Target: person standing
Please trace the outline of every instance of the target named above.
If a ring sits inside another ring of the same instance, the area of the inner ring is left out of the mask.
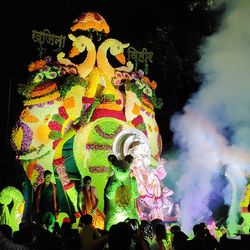
[[[98,209],[98,201],[99,201],[96,190],[95,186],[92,186],[91,183],[92,180],[90,176],[85,176],[83,179],[83,187],[81,187],[78,193],[78,208],[82,216],[86,214],[91,214],[93,219],[92,223],[95,228],[104,229],[104,225],[105,217],[103,213]]]
[[[45,213],[50,212],[56,217],[57,217],[59,209],[59,207],[56,189],[56,185],[51,181],[52,173],[51,171],[47,170],[45,170],[43,176],[44,174],[44,179],[43,183],[39,184],[36,189],[34,203],[35,201],[35,214],[36,218],[40,223],[43,219],[43,215],[44,217]]]

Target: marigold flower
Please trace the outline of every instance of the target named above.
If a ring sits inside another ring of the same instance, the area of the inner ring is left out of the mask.
[[[38,60],[34,62],[31,62],[28,66],[28,70],[29,72],[33,72],[38,70],[42,68],[46,65],[46,61],[41,59]]]

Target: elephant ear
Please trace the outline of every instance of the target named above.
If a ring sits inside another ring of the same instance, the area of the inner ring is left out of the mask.
[[[133,162],[134,157],[133,156],[129,154],[130,155],[126,155],[124,159],[126,161],[130,164]]]
[[[108,161],[112,164],[113,164],[114,166],[115,162],[117,162],[117,158],[114,154],[110,154],[109,156],[108,154]]]

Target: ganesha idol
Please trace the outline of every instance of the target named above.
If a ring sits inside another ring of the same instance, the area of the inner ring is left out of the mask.
[[[16,125],[13,129],[11,141],[14,149],[34,189],[41,182],[44,170],[48,169],[57,175],[76,213],[77,211],[77,190],[71,176],[77,176],[80,180],[86,175],[90,175],[100,197],[104,197],[104,188],[112,172],[107,156],[114,153],[118,156],[130,152],[135,158],[130,174],[136,177],[140,193],[139,206],[142,214],[146,214],[150,219],[163,218],[171,213],[173,203],[170,196],[174,193],[164,186],[162,182],[166,175],[166,171],[161,161],[162,142],[155,116],[154,109],[162,106],[161,100],[156,97],[156,82],[149,79],[142,70],[133,71],[133,62],[126,60],[125,51],[131,45],[112,38],[107,38],[109,27],[104,18],[96,12],[85,12],[75,19],[68,37],[71,43],[71,48],[67,51],[58,53],[55,60],[49,57],[35,61],[29,65],[30,76],[28,81],[19,91],[25,97],[23,110]],[[120,63],[120,67],[113,67],[110,61],[111,56]],[[105,36],[105,41],[100,42],[100,35],[96,43],[94,33]],[[104,202],[101,198],[98,207],[103,210]],[[76,36],[74,32],[83,33]]]
[[[163,180],[166,176],[167,172],[165,168],[163,159],[160,159],[157,166],[152,165],[150,158],[152,157],[150,151],[150,144],[146,135],[141,131],[135,128],[131,128],[121,131],[117,136],[113,145],[113,151],[121,158],[129,154],[134,157],[133,164],[130,175],[135,177],[137,181],[138,189],[140,196],[137,202],[139,210],[140,220],[150,220],[157,219],[166,220],[177,213],[175,205],[176,205],[171,197],[174,192],[163,184]]]

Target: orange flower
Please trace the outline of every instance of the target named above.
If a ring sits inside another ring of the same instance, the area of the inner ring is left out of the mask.
[[[57,84],[55,83],[51,83],[48,87],[43,89],[37,90],[33,90],[33,91],[30,95],[30,97],[34,98],[37,97],[43,96],[50,93],[55,90],[57,89]]]
[[[154,81],[150,82],[149,78],[145,76],[143,76],[142,79],[145,83],[149,85],[152,89],[156,89],[157,85],[158,84]]]
[[[34,170],[35,172],[35,167],[37,162],[35,161],[30,163],[29,164],[27,168],[26,173],[29,179],[30,177],[31,179],[31,175],[32,177]]]
[[[28,70],[29,72],[33,72],[38,70],[45,66],[46,65],[46,61],[41,59],[38,60],[34,62],[31,62],[28,66]]]
[[[23,111],[22,112],[20,117],[25,121],[23,122],[30,123],[35,123],[39,121],[39,120],[36,116],[32,115],[28,109],[26,109]]]
[[[152,89],[156,89],[157,85],[157,83],[153,80],[154,81],[150,82],[150,87],[151,85]]]
[[[89,11],[91,12],[82,13],[79,18],[77,18],[74,22],[73,26],[71,28],[72,31],[81,30],[88,30],[93,29],[100,32],[105,32],[103,33],[107,34],[111,31],[110,30],[109,26],[106,21],[101,15],[96,12],[93,12]]]
[[[142,98],[142,100],[141,100],[144,105],[143,105],[146,110],[151,113],[152,113],[153,109],[154,111],[154,107],[146,98]],[[145,107],[146,105],[146,109]],[[152,110],[149,110],[150,109]]]

